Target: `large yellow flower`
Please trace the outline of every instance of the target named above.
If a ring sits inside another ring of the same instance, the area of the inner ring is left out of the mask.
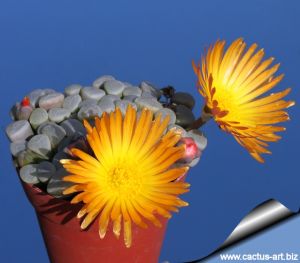
[[[129,106],[123,118],[119,108],[109,114],[104,113],[101,118],[95,118],[95,128],[86,121],[84,123],[88,133],[87,140],[93,151],[94,157],[74,147],[71,151],[80,160],[62,160],[64,167],[70,174],[63,179],[75,183],[75,184],[64,191],[64,194],[79,192],[70,203],[84,202],[84,207],[78,212],[78,218],[85,217],[81,224],[82,229],[87,228],[99,214],[99,235],[102,240],[107,232],[109,222],[113,220],[113,232],[118,238],[121,230],[121,223],[123,222],[125,246],[130,247],[132,242],[132,236],[131,232],[132,222],[143,228],[147,227],[146,221],[150,221],[157,226],[162,226],[157,217],[159,215],[167,218],[171,217],[170,211],[177,211],[177,207],[186,206],[187,203],[179,199],[178,195],[188,191],[189,184],[176,180],[187,172],[188,167],[176,168],[169,167],[184,156],[185,146],[174,146],[180,140],[180,135],[171,130],[163,135],[169,122],[169,116],[163,120],[159,114],[153,121],[153,113],[145,108],[138,117],[135,109]]]
[[[246,45],[243,39],[239,38],[232,43],[225,52],[224,49],[225,41],[218,41],[208,49],[206,56],[202,57],[201,65],[196,65],[193,61],[193,67],[195,72],[198,77],[199,91],[206,101],[206,113],[211,114],[222,130],[232,134],[239,143],[248,150],[253,157],[260,162],[264,162],[261,153],[271,153],[266,147],[268,146],[267,142],[276,141],[282,138],[274,132],[285,131],[285,127],[273,126],[273,124],[289,120],[289,115],[283,110],[295,104],[293,101],[287,101],[281,100],[291,91],[289,89],[263,97],[261,96],[270,90],[282,80],[283,74],[276,77],[272,76],[279,69],[279,64],[269,67],[273,61],[272,57],[263,61],[264,52],[262,48],[254,54],[257,47],[256,44],[251,45],[249,49],[245,51]]]

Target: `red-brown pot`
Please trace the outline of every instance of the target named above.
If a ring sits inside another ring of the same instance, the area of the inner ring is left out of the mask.
[[[159,228],[150,224],[146,230],[133,225],[132,233],[133,237],[131,248],[126,248],[123,241],[123,233],[120,237],[119,240],[113,235],[111,225],[103,241],[99,237],[97,220],[93,223],[89,229],[82,231],[80,228],[80,221],[76,217],[81,205],[73,205],[69,202],[64,200],[52,197],[33,185],[22,183],[24,190],[36,213],[47,249],[49,258],[52,263],[97,263],[101,262],[110,263],[154,263],[158,262],[161,248],[167,224],[167,219],[160,219],[163,226]]]

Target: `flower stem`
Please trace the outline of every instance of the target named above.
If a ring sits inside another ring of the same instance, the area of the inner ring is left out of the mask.
[[[202,113],[200,117],[199,118],[195,120],[191,126],[187,128],[187,130],[198,129],[207,123],[213,116],[210,109],[205,105],[202,111]]]

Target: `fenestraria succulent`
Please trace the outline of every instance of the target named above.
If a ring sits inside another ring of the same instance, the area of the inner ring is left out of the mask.
[[[78,158],[78,160],[65,159],[60,161],[69,174],[63,180],[75,183],[74,185],[65,190],[63,194],[77,193],[70,203],[84,202],[84,205],[78,214],[79,218],[85,217],[81,224],[82,229],[87,228],[98,215],[99,217],[99,232],[100,238],[104,238],[111,220],[113,224],[113,233],[119,238],[123,222],[124,240],[126,246],[130,247],[132,243],[132,236],[131,229],[133,223],[143,228],[147,228],[147,221],[151,222],[156,226],[162,225],[156,216],[171,217],[170,211],[177,211],[178,207],[188,205],[177,196],[188,191],[189,184],[176,179],[183,176],[187,172],[188,167],[173,168],[169,167],[183,157],[185,150],[185,145],[175,146],[180,139],[180,135],[171,130],[164,135],[165,130],[169,122],[169,116],[162,120],[161,116],[157,116],[153,121],[153,112],[144,108],[138,118],[136,110],[129,105],[124,118],[119,108],[109,114],[105,113],[100,117],[95,117],[95,128],[86,121],[83,122],[87,130],[87,140],[93,151],[94,157],[76,148],[71,149],[72,154]]]
[[[254,54],[258,44],[251,45],[249,49],[245,51],[246,45],[242,38],[238,38],[224,51],[225,41],[218,41],[213,45],[210,46],[206,54],[202,57],[201,64],[197,65],[193,62],[193,68],[198,78],[199,92],[205,99],[206,105],[204,109],[207,114],[211,114],[221,129],[232,134],[239,143],[248,150],[251,155],[259,162],[265,162],[260,154],[271,153],[267,148],[269,142],[276,141],[282,138],[275,133],[281,131],[285,131],[284,127],[273,125],[290,119],[285,109],[295,104],[293,101],[289,101],[281,100],[290,92],[290,88],[283,91],[264,96],[264,94],[276,86],[283,79],[283,74],[276,77],[273,76],[279,67],[279,63],[271,67],[270,66],[274,59],[272,57],[263,61],[264,51],[262,48]]]

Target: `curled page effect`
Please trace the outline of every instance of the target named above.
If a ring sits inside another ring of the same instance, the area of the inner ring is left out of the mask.
[[[211,254],[204,258],[188,262],[189,263],[193,263],[200,262],[205,259],[208,259],[209,257],[223,249],[224,249],[252,235],[273,225],[296,214],[283,205],[279,202],[273,199],[271,199],[254,208],[248,215],[243,218],[243,219],[219,248]]]
[[[258,232],[279,222],[295,214],[295,213],[291,211],[279,202],[275,200],[271,199],[261,204],[252,210],[238,225],[230,235],[221,246],[220,246],[218,250],[223,249],[245,238]]]

